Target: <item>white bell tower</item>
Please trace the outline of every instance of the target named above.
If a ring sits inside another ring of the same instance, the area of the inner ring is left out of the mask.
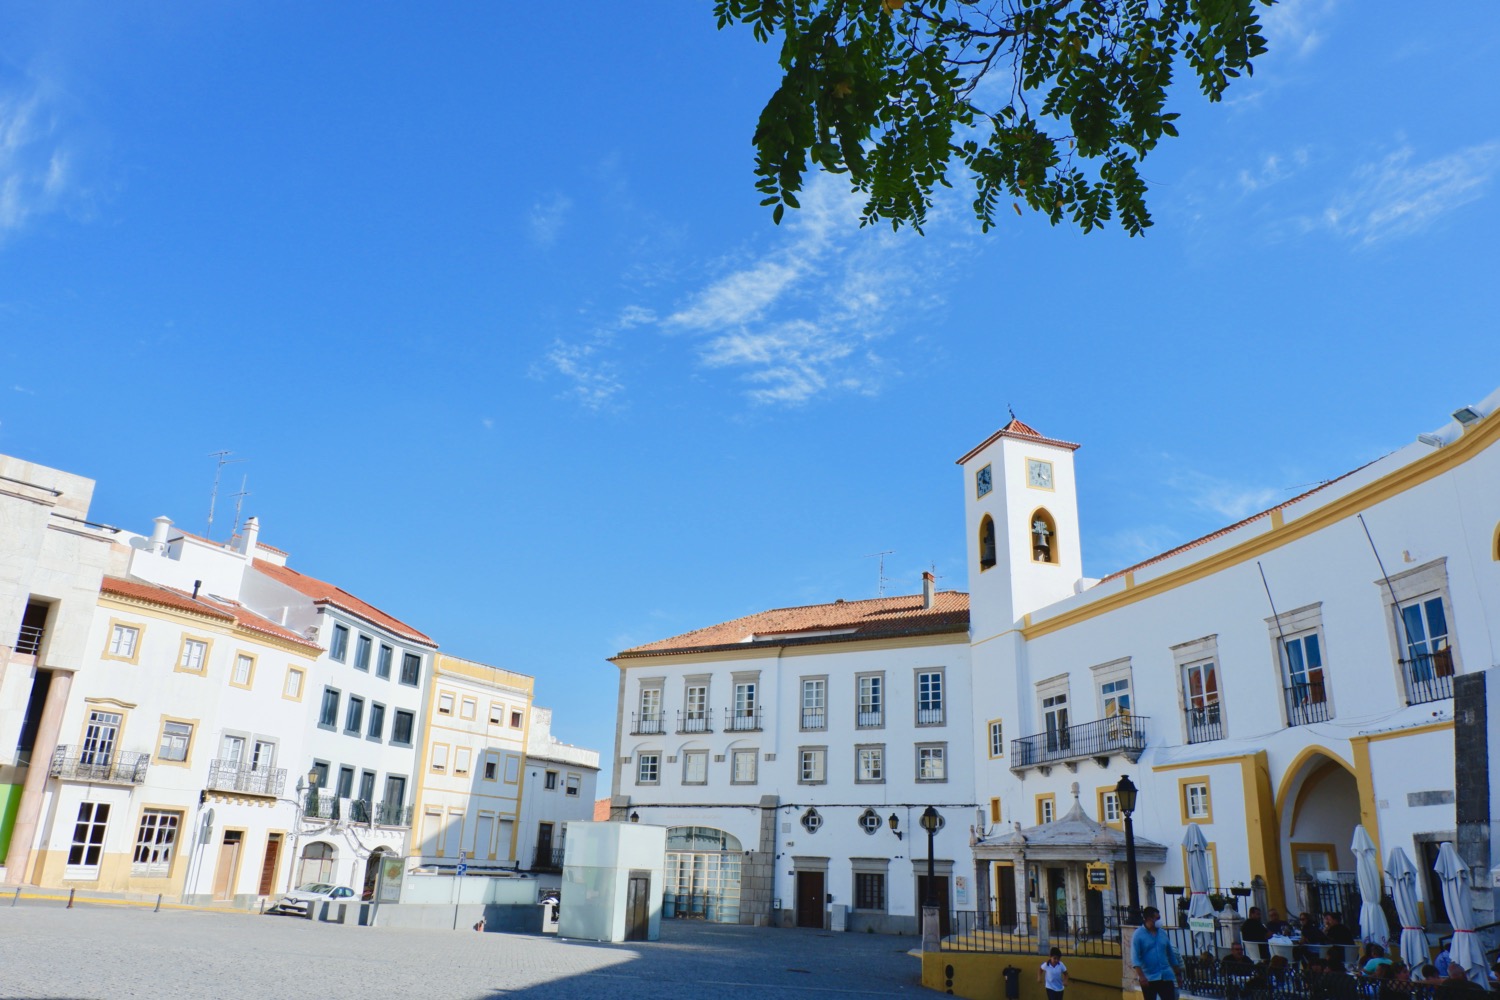
[[[976,642],[1018,626],[1026,614],[1074,594],[1082,569],[1073,457],[1079,445],[1046,437],[1013,416],[1009,423],[957,461],[964,471],[972,633]]]

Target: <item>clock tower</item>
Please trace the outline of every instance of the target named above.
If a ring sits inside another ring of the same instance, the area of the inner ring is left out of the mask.
[[[1078,444],[1049,438],[1012,416],[1011,421],[959,460],[965,483],[972,635],[977,642],[1019,626],[1028,613],[1074,594],[1082,573],[1073,459]]]

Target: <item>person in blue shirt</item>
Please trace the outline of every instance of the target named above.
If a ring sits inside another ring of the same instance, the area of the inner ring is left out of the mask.
[[[1145,1000],[1177,1000],[1177,973],[1184,964],[1165,931],[1157,926],[1160,914],[1156,908],[1148,906],[1142,912],[1144,926],[1137,929],[1132,937],[1131,948],[1131,963],[1141,984]]]

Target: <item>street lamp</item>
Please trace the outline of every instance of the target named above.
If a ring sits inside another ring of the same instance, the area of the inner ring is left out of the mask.
[[[893,812],[888,818],[887,823],[890,830],[901,840],[903,836],[902,832],[898,829],[899,825],[899,819],[896,813]]]
[[[1126,924],[1133,926],[1139,926],[1143,923],[1138,891],[1136,857],[1132,815],[1137,804],[1138,789],[1126,774],[1122,776],[1115,789],[1118,805],[1123,816],[1126,847],[1127,877],[1129,885]]]
[[[927,833],[928,840],[927,879],[924,905],[928,907],[936,907],[935,890],[934,846],[934,837],[942,822],[940,815],[934,807],[929,805],[920,816],[920,825]]]

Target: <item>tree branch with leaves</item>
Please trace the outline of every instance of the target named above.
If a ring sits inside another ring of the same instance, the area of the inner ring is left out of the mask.
[[[1257,9],[1273,0],[714,0],[719,28],[745,24],[762,43],[780,37],[781,82],[762,111],[755,133],[757,189],[779,224],[787,207],[795,209],[810,167],[847,176],[851,187],[866,198],[860,222],[923,227],[938,187],[953,187],[955,170],[974,188],[973,211],[987,232],[1007,205],[1020,214],[1023,204],[1056,224],[1066,219],[1087,233],[1116,218],[1128,233],[1139,236],[1151,223],[1139,164],[1163,137],[1176,137],[1178,114],[1167,109],[1175,70],[1188,69],[1209,101],[1219,101],[1233,78],[1253,72],[1252,60],[1267,51]]]

